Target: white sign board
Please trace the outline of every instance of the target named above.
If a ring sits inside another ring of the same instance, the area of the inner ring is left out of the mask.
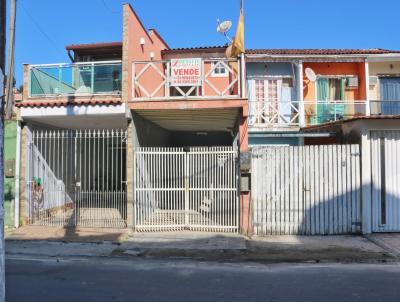
[[[190,58],[186,59],[171,59],[171,69],[170,86],[201,86],[202,78],[202,62],[201,58]]]

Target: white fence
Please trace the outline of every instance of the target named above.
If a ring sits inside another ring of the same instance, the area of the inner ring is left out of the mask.
[[[187,150],[180,148],[135,148],[135,178],[134,182],[135,198],[135,229],[142,232],[151,231],[173,231],[184,230],[230,232],[236,232],[238,228],[237,167],[237,151],[230,147],[198,147]]]
[[[325,145],[321,146],[281,147],[268,147],[256,148],[252,150],[252,198],[254,210],[254,232],[258,235],[278,235],[291,234],[316,235],[356,233],[361,232],[361,203],[360,180],[360,158],[358,145]]]

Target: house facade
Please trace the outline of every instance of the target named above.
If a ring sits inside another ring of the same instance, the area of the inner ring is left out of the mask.
[[[269,217],[285,217],[299,209],[290,209],[292,184],[286,185],[284,179],[297,168],[295,162],[305,161],[304,170],[297,173],[294,184],[304,200],[302,211],[319,216],[304,206],[311,191],[301,177],[313,179],[316,171],[322,174],[323,162],[344,144],[354,144],[343,148],[343,160],[335,158],[338,170],[348,159],[350,172],[360,164],[353,160],[365,134],[343,131],[339,123],[359,118],[378,116],[382,121],[399,114],[400,58],[396,52],[378,49],[357,50],[351,49],[252,49],[237,58],[226,58],[224,46],[172,49],[155,29],[147,30],[130,4],[123,6],[122,42],[70,45],[66,48],[72,63],[24,66],[24,90],[22,103],[18,103],[21,138],[20,198],[16,202],[21,223],[31,225],[130,228],[140,232],[189,230],[215,232],[252,232],[261,224],[267,224]],[[348,227],[334,233],[360,232],[361,186],[349,178],[349,188],[356,190],[350,204],[356,219],[348,222]],[[273,183],[273,188],[284,187],[270,199],[262,180],[275,173],[281,177],[278,184]],[[268,203],[274,202],[273,213],[262,206],[265,195]],[[282,212],[276,208],[276,195],[283,200]],[[313,151],[320,166],[311,165]],[[346,189],[337,187],[342,199]],[[252,150],[265,146],[266,153]],[[337,179],[337,174],[328,174],[327,179]],[[400,129],[392,120],[389,126]],[[292,228],[295,224],[287,218],[288,225]],[[328,235],[329,226],[320,232]],[[326,151],[327,145],[338,145]],[[271,171],[271,158],[276,160]],[[312,230],[312,223],[308,222],[307,229]],[[271,146],[279,148],[268,153]],[[283,219],[279,226],[285,228]],[[366,220],[369,214],[363,211]]]
[[[238,153],[247,151],[247,122],[248,106],[246,96],[243,58],[229,59],[225,58],[225,47],[171,49],[155,29],[147,30],[130,5],[124,5],[122,42],[73,45],[65,47],[73,63],[37,65],[25,65],[23,101],[19,104],[22,127],[22,177],[20,212],[24,224],[59,226],[130,227],[138,231],[177,230],[182,229],[237,232],[241,224],[239,214],[248,211],[249,201],[248,189],[241,194],[238,185],[239,172]]]

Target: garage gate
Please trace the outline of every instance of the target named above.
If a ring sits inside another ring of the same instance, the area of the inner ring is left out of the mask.
[[[27,186],[27,208],[29,223],[33,225],[54,226],[70,226],[123,228],[127,226],[126,165],[126,142],[127,134],[125,130],[39,130],[31,133],[28,145]]]
[[[191,148],[135,148],[135,174],[134,178],[135,214],[135,229],[140,232],[163,231],[177,231],[184,230],[218,232],[237,232],[239,217],[237,176],[238,166],[237,157],[238,151],[231,147],[195,147]]]
[[[371,155],[372,199],[372,224],[373,232],[400,232],[400,141],[400,130],[386,130],[384,131],[371,131],[370,140],[371,138]]]

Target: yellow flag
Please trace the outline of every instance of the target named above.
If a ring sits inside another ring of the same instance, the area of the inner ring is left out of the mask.
[[[226,51],[226,56],[229,57],[236,57],[245,52],[244,37],[244,17],[243,8],[241,8],[240,13],[239,19],[237,27],[236,34],[233,41],[231,45],[229,45]]]

